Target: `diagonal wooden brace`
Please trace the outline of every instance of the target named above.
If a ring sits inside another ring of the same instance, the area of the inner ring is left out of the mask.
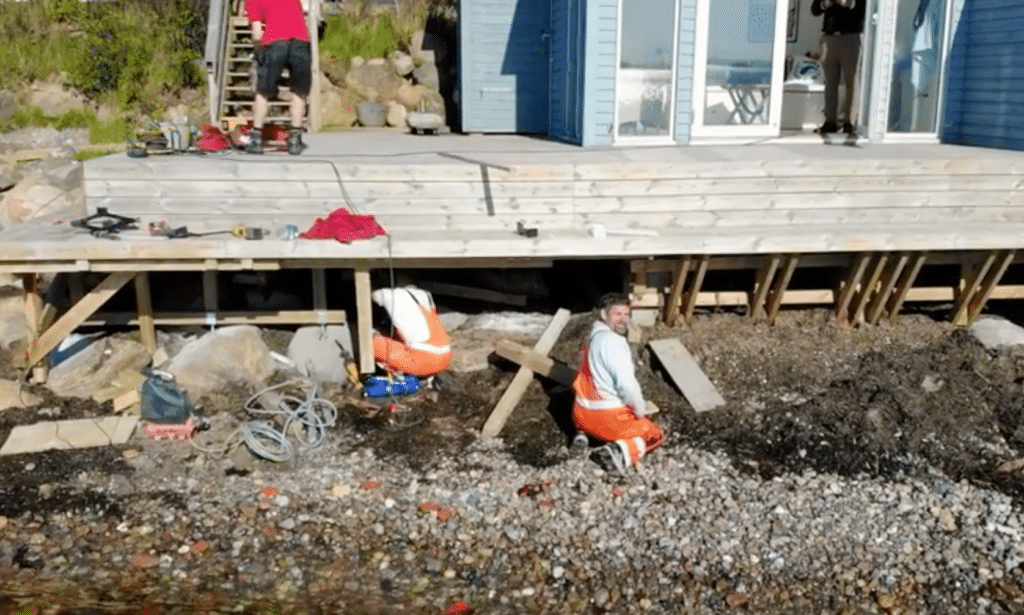
[[[135,277],[136,273],[132,271],[118,271],[110,274],[52,325],[44,331],[40,335],[30,347],[28,362],[30,366],[38,363],[66,337],[87,319],[129,281]]]

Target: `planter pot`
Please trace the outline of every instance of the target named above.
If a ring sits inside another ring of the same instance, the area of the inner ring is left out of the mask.
[[[386,124],[387,107],[379,103],[367,101],[357,103],[357,111],[359,123],[363,126],[370,127],[382,127]]]

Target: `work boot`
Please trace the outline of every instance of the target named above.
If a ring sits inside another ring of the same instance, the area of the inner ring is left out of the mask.
[[[263,137],[262,133],[263,131],[262,127],[253,127],[249,133],[249,142],[246,148],[246,152],[252,154],[263,154]]]
[[[829,121],[825,121],[822,125],[817,132],[822,135],[834,133],[838,132],[839,127],[835,122]]]
[[[299,155],[306,147],[302,140],[302,128],[291,128],[289,134],[287,141],[287,149],[289,154],[294,155]]]
[[[569,448],[570,456],[574,458],[581,458],[585,456],[589,448],[589,440],[586,434],[581,431],[577,431]]]
[[[627,466],[623,451],[616,442],[611,442],[594,450],[591,457],[603,470],[609,474],[616,476],[624,476]]]

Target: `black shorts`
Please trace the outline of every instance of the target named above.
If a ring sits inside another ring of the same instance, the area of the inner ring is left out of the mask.
[[[289,69],[289,87],[292,92],[303,97],[308,96],[311,88],[311,46],[309,42],[292,39],[276,41],[256,50],[257,71],[257,92],[268,98],[275,98],[278,93],[278,82],[285,67]]]

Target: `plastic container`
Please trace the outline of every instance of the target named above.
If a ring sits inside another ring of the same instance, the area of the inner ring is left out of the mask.
[[[387,107],[382,104],[369,101],[362,101],[357,104],[357,112],[359,121],[362,126],[371,127],[383,127],[386,122]]]

